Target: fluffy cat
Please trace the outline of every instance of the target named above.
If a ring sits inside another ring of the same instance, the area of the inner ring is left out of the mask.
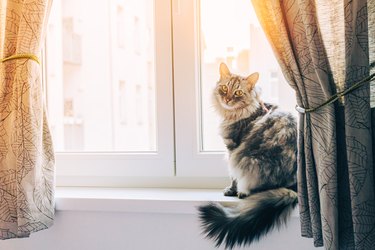
[[[204,232],[216,242],[216,246],[220,246],[223,242],[227,248],[232,248],[236,245],[243,245],[250,244],[274,228],[284,224],[297,203],[296,182],[296,170],[297,132],[296,119],[289,113],[281,111],[276,105],[261,102],[259,91],[255,86],[260,74],[254,73],[247,77],[242,77],[231,73],[223,62],[220,66],[220,79],[217,84],[213,96],[215,108],[222,118],[221,129],[221,135],[227,148],[229,159],[229,171],[232,181],[231,185],[224,190],[224,196],[238,196],[241,200],[236,207],[226,207],[219,204],[211,203],[199,207],[200,218]]]

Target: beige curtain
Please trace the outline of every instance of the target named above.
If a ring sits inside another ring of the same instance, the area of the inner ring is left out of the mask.
[[[46,26],[51,0],[0,0],[0,135],[0,239],[28,237],[33,232],[48,228],[53,224],[54,212],[54,155],[45,110],[45,102],[43,97],[41,67],[35,59],[22,58],[22,54],[33,54],[39,57],[43,40],[43,34]],[[21,55],[21,58],[5,61],[1,60],[15,55]]]
[[[327,249],[375,249],[375,170],[374,152],[375,142],[375,111],[370,109],[370,84],[366,84],[333,104],[328,105],[317,111],[299,115],[298,154],[298,190],[302,235],[314,239],[314,246],[323,246]],[[359,81],[369,76],[370,72],[369,59],[374,58],[373,51],[369,45],[373,32],[374,0],[266,0],[252,0],[257,15],[277,58],[286,79],[296,92],[297,102],[300,107],[310,108],[317,107],[337,92],[349,88]]]

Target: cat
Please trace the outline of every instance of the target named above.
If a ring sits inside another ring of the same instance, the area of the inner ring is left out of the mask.
[[[237,196],[242,200],[234,207],[227,207],[214,203],[203,205],[198,208],[203,230],[207,237],[213,239],[219,247],[223,242],[226,248],[250,244],[266,234],[275,227],[279,227],[284,224],[297,203],[297,188],[296,179],[297,165],[296,161],[297,143],[297,128],[296,119],[291,113],[283,112],[274,104],[264,103],[261,99],[259,89],[255,86],[259,77],[259,73],[254,73],[245,78],[231,73],[225,63],[220,63],[220,78],[213,93],[213,100],[214,106],[222,119],[221,126],[221,135],[227,148],[229,164],[229,173],[232,181],[230,186],[224,189],[224,196]]]

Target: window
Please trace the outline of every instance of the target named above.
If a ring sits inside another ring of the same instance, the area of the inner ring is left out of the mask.
[[[117,39],[117,44],[118,48],[125,48],[125,42],[126,36],[125,38],[126,30],[126,19],[125,14],[124,7],[122,4],[118,4],[117,7],[116,23]]]
[[[81,45],[82,45],[80,30],[80,24],[81,20],[79,18],[67,17],[68,18],[63,18],[63,35],[64,33],[63,40],[63,52],[64,50],[63,59],[64,63],[69,64],[77,64],[77,65],[81,64],[81,53],[82,49]]]
[[[140,21],[138,16],[136,16],[134,17],[133,30],[134,48],[134,52],[139,55],[141,54],[141,42],[142,44],[141,35],[141,30]]]
[[[69,185],[76,177],[81,180],[101,178],[120,178],[124,176],[174,176],[173,116],[171,36],[170,31],[171,22],[169,1],[135,0],[100,0],[89,3],[83,0],[63,0],[54,2],[51,12],[46,43],[46,81],[49,118],[56,153],[57,185]],[[118,24],[125,26],[124,37],[125,49],[118,45]],[[71,34],[79,35],[80,46],[66,45]],[[146,41],[136,44],[132,41],[136,27],[140,39],[147,37]],[[66,56],[78,51],[74,48],[78,48],[79,60],[66,60]],[[64,113],[70,113],[68,118]]]
[[[120,80],[119,83],[119,101],[118,105],[119,109],[119,115],[120,123],[124,125],[128,124],[127,123],[127,118],[128,114],[127,107],[128,109],[127,100],[127,93],[126,82]]]
[[[224,158],[224,147],[218,132],[219,120],[211,106],[211,92],[218,79],[218,68],[221,61],[227,62],[233,72],[244,75],[260,71],[260,85],[263,89],[263,97],[268,101],[275,102],[292,111],[294,96],[291,89],[286,83],[252,10],[251,1],[243,0],[169,0],[101,0],[90,2],[90,8],[86,8],[87,0],[62,0],[54,3],[50,19],[46,45],[46,74],[49,117],[57,156],[57,180],[59,185],[70,185],[77,176],[96,180],[108,177],[137,177],[225,178],[227,174]]]

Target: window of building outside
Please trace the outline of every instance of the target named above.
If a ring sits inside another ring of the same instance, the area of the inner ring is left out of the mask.
[[[223,142],[218,134],[219,119],[211,104],[211,94],[219,77],[218,70],[220,62],[225,62],[232,72],[246,76],[255,71],[260,72],[259,84],[264,100],[278,104],[284,109],[294,112],[295,98],[292,89],[287,85],[257,20],[249,0],[202,0],[198,1],[184,0],[175,1],[129,0],[101,0],[88,2],[83,0],[62,0],[53,2],[46,42],[46,79],[49,120],[57,156],[58,175],[67,176],[81,175],[110,176],[154,176],[187,177],[218,176],[226,176]],[[83,164],[73,169],[72,164]]]

